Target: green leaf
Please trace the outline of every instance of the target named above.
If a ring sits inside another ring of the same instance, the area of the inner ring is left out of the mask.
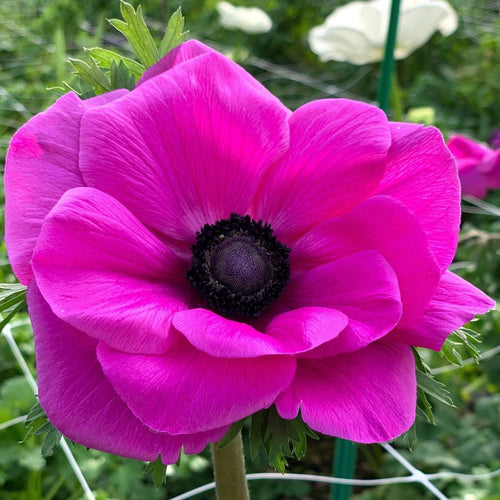
[[[98,66],[107,69],[111,68],[112,63],[114,62],[118,65],[123,62],[128,69],[134,76],[138,80],[144,72],[146,68],[140,63],[109,50],[97,47],[85,49],[85,50],[96,62]]]
[[[444,384],[434,379],[430,374],[417,370],[416,374],[417,376],[417,384],[420,389],[427,394],[432,396],[442,402],[450,406],[454,406],[449,392]]]
[[[26,287],[20,284],[0,284],[0,312],[5,311],[18,304],[24,301],[26,294]]]
[[[123,34],[127,38],[136,54],[144,65],[147,68],[155,64],[159,59],[159,52],[148,28],[144,21],[142,13],[142,7],[138,6],[137,11],[127,2],[121,0],[121,13],[124,20],[113,19],[109,20],[110,24]]]
[[[135,83],[135,77],[129,73],[127,66],[121,60],[119,64],[113,61],[110,68],[110,80],[112,89],[117,89],[124,88],[130,90],[134,89]]]
[[[156,488],[160,488],[166,481],[166,470],[167,466],[162,463],[161,458],[161,454],[159,454],[157,458],[154,462],[149,463],[144,470],[144,473],[148,473],[152,471],[153,473],[153,481]]]
[[[262,437],[265,431],[266,423],[266,414],[265,410],[253,414],[251,418],[250,439],[249,437],[250,445],[250,452],[252,460],[254,460],[258,453],[260,446],[262,442]]]
[[[167,54],[171,50],[186,40],[189,31],[183,31],[184,27],[184,18],[182,14],[181,7],[179,7],[174,13],[169,20],[165,34],[159,46],[159,56],[160,58]]]
[[[449,337],[443,345],[442,350],[441,348],[440,354],[445,357],[448,362],[456,366],[463,366],[463,361],[462,357],[456,348],[462,344],[452,341]]]
[[[436,422],[432,411],[432,407],[425,393],[422,389],[418,389],[417,394],[418,392],[418,401],[417,408],[419,416],[423,417],[426,421],[436,426]]]
[[[473,330],[463,327],[453,332],[453,334],[463,346],[476,363],[478,363],[480,359],[481,355],[479,350],[477,346],[480,342],[480,334]]]
[[[90,65],[83,61],[78,59],[70,59],[69,60],[77,75],[92,86],[97,94],[105,93],[112,90],[111,84],[106,76],[93,59],[90,60]]]
[[[36,420],[41,417],[46,417],[46,415],[45,411],[42,407],[38,401],[37,401],[33,407],[30,410],[25,420],[26,425]]]
[[[280,472],[284,473],[285,469],[288,464],[287,459],[293,457],[299,459],[303,458],[306,451],[307,436],[317,439],[319,437],[301,420],[300,414],[296,419],[290,420],[281,419],[274,406],[267,410],[263,410],[253,415],[250,433],[250,447],[252,459],[254,459],[259,449],[260,443],[263,443],[270,465]]]
[[[221,449],[227,446],[238,434],[241,430],[247,418],[244,418],[232,424],[229,430],[226,434],[217,444],[217,448]]]
[[[41,453],[44,458],[52,454],[54,449],[59,443],[61,439],[62,435],[57,429],[50,424],[51,428],[46,435],[41,447]]]
[[[25,306],[24,297],[22,302],[21,302],[16,306],[8,311],[5,317],[0,322],[0,331],[4,330],[3,329],[15,315],[16,314]]]

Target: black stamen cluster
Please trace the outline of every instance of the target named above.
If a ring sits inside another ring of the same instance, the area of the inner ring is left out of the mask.
[[[276,300],[282,292],[290,278],[289,254],[291,249],[277,240],[270,225],[261,221],[254,221],[249,215],[243,216],[232,213],[229,219],[222,219],[213,224],[206,224],[196,235],[196,241],[192,248],[192,262],[186,276],[189,282],[215,311],[228,315],[251,317],[258,316],[264,308]]]

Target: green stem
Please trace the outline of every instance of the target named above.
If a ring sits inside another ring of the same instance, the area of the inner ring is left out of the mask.
[[[378,99],[379,107],[386,112],[389,110],[390,105],[391,83],[391,79],[394,67],[394,51],[396,43],[398,21],[400,5],[400,0],[392,0],[389,25],[386,42],[384,58],[382,63],[381,76],[378,88]]]
[[[352,479],[354,476],[357,454],[357,446],[354,442],[346,440],[340,438],[336,438],[335,443],[335,452],[332,472],[334,477]],[[352,485],[343,485],[337,484],[332,486],[331,495],[331,500],[347,500],[351,497],[352,489]]]
[[[216,486],[217,500],[249,500],[249,492],[246,478],[245,465],[241,432],[224,448],[218,448],[218,444],[212,444],[211,447],[214,472]]]

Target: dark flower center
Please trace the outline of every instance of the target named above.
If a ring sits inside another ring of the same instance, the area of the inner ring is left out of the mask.
[[[270,225],[261,221],[256,222],[248,216],[232,214],[229,219],[222,219],[211,225],[207,223],[196,235],[196,241],[192,248],[192,262],[186,276],[190,284],[197,289],[200,294],[214,310],[221,313],[249,317],[258,316],[263,309],[279,297],[290,278],[289,248],[278,241],[274,235]]]

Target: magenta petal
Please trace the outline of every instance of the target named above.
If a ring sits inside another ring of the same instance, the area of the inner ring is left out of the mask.
[[[123,99],[96,113],[88,112],[82,122],[81,162],[82,174],[88,185],[108,192],[133,212],[141,222],[167,236],[190,244],[203,225],[227,217],[233,212],[245,214],[261,179],[268,167],[281,157],[288,145],[287,109],[263,87],[255,83],[244,70],[223,56],[213,52],[193,58],[145,82]]]
[[[335,339],[310,352],[308,356],[321,357],[358,349],[384,336],[399,322],[402,309],[398,284],[396,275],[385,259],[377,251],[369,250],[356,253],[342,259],[319,266],[293,279],[286,289],[281,299],[291,309],[312,306],[338,309],[349,317],[349,325]]]
[[[403,308],[403,315],[400,321],[401,326],[414,323],[422,314],[433,295],[441,276],[440,268],[428,244],[426,236],[417,218],[398,200],[385,196],[374,196],[364,201],[342,217],[329,219],[318,225],[306,234],[296,243],[290,257],[293,269],[299,270],[316,266],[364,250],[372,249],[378,251],[389,263],[397,275]]]
[[[217,314],[205,309],[193,309],[176,313],[173,320],[173,326],[181,332],[194,347],[212,356],[223,358],[245,358],[276,354],[296,354],[310,350],[336,337],[347,325],[347,316],[339,311],[317,307],[303,308],[277,315],[270,323],[264,333],[259,332],[249,324],[230,320],[222,317]]]
[[[456,248],[460,219],[460,189],[455,162],[446,147],[440,132],[432,127],[424,127],[393,142],[388,154],[386,170],[376,193],[388,195],[400,200],[416,215],[427,236],[430,247],[435,255],[442,272],[446,270],[453,258]]]
[[[135,415],[145,424],[154,429],[175,434],[183,434],[206,431],[230,424],[271,405],[277,396],[291,381],[295,372],[296,360],[287,356],[270,356],[248,359],[227,359],[211,357],[195,349],[185,341],[180,341],[175,348],[161,356],[153,356],[126,354],[112,349],[102,342],[98,347],[98,358],[106,375],[115,389]],[[166,410],[166,403],[172,411]]]
[[[216,442],[228,431],[227,427],[196,434],[175,436],[154,431],[143,425],[133,414],[116,393],[104,375],[96,356],[96,341],[63,322],[54,315],[36,287],[35,282],[31,282],[28,292],[28,303],[34,330],[36,359],[40,402],[52,423],[68,438],[85,446],[136,459],[152,461],[161,453],[163,462],[167,464],[176,462],[182,445],[187,453],[198,453],[210,442]],[[165,412],[169,409],[164,400]]]
[[[185,265],[139,222],[125,207],[108,195],[91,188],[76,188],[66,192],[44,221],[34,254],[33,265],[38,287],[56,315],[73,326],[115,347],[129,352],[160,353],[165,351],[176,337],[174,330],[169,334],[171,319],[174,312],[188,307],[189,293],[187,284],[179,283]]]
[[[338,99],[314,101],[299,108],[290,118],[290,148],[283,160],[268,172],[254,204],[255,216],[271,223],[274,230],[286,242],[292,240],[321,220],[344,212],[370,194],[377,185],[384,171],[384,163],[391,139],[390,132],[385,114],[376,108],[359,102]]]
[[[361,350],[328,358],[312,360],[299,359],[296,375],[292,384],[277,398],[276,405],[278,412],[283,418],[290,419],[295,418],[300,408],[302,418],[313,430],[326,434],[364,443],[382,442],[396,437],[408,429],[415,419],[416,397],[416,383],[414,357],[410,347],[399,344],[374,343]]]
[[[410,134],[418,130],[421,130],[424,126],[420,124],[401,122],[389,122],[389,126],[391,131],[392,140],[397,141]]]
[[[153,77],[171,69],[176,66],[190,60],[191,59],[207,53],[215,53],[215,51],[206,45],[196,40],[188,40],[170,51],[157,63],[147,69],[138,81],[137,87]]]
[[[80,123],[82,115],[86,110],[122,96],[127,90],[113,92],[87,101],[82,101],[73,93],[66,94],[47,110],[37,115],[27,122],[12,138],[6,160],[5,171],[6,216],[5,229],[5,238],[12,267],[16,275],[23,284],[27,284],[33,276],[31,265],[31,256],[44,218],[65,191],[71,188],[84,185],[78,166]]]
[[[475,314],[485,313],[495,306],[495,302],[474,286],[453,273],[446,271],[443,276],[434,296],[420,321],[408,328],[397,328],[388,335],[392,340],[435,350],[440,350],[448,335],[455,330],[472,320]]]

